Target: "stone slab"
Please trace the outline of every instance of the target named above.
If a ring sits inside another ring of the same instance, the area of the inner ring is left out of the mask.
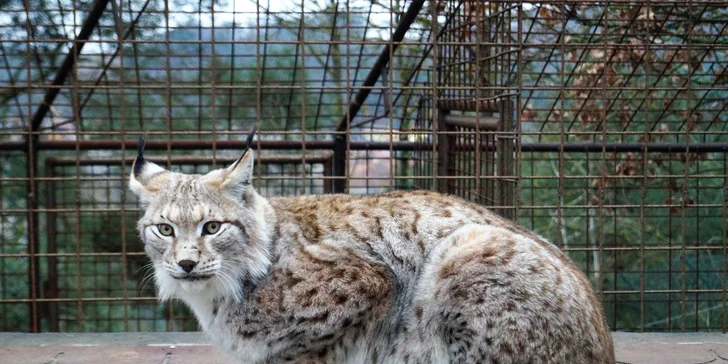
[[[5,364],[128,364],[197,364],[201,363],[220,364],[231,362],[207,343],[206,339],[199,331],[190,333],[100,333],[78,334],[52,333],[37,334],[15,333],[0,333],[0,363]],[[614,332],[613,336],[615,343],[615,350],[618,362],[633,364],[687,364],[728,362],[728,335],[718,333],[650,334]]]

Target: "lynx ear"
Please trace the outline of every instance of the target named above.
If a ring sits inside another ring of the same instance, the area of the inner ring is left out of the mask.
[[[146,160],[143,156],[145,145],[145,139],[142,137],[139,142],[138,155],[133,163],[129,181],[129,189],[138,196],[143,204],[146,204],[151,196],[150,194],[159,190],[168,181],[168,171],[156,164]]]
[[[236,196],[242,197],[248,191],[248,186],[252,183],[252,179],[254,167],[254,153],[251,147],[252,141],[256,131],[256,127],[253,127],[248,136],[245,150],[240,158],[227,168],[215,170],[210,172],[203,177],[203,182],[220,189],[225,190]]]

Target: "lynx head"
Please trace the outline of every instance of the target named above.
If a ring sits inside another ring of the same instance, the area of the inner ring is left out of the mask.
[[[156,284],[161,298],[207,295],[240,299],[245,282],[254,282],[264,276],[270,264],[268,250],[272,215],[267,201],[256,193],[251,185],[254,157],[250,144],[255,130],[248,136],[248,146],[242,156],[234,163],[226,168],[214,170],[204,175],[190,175],[169,171],[143,158],[144,142],[140,142],[139,154],[133,164],[129,184],[130,189],[137,195],[144,209],[144,213],[137,226],[140,235],[145,244],[145,249],[154,266]]]

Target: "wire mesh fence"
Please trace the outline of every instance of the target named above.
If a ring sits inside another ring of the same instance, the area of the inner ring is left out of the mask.
[[[728,330],[726,283],[728,238],[728,73],[728,3],[709,1],[568,1],[390,0],[384,3],[359,0],[277,1],[61,0],[0,1],[0,218],[0,330],[44,332],[196,330],[195,318],[179,303],[158,303],[148,276],[146,255],[134,229],[140,209],[125,185],[139,135],[147,134],[149,156],[177,172],[202,173],[230,162],[241,151],[246,130],[258,124],[256,186],[266,196],[329,193],[372,194],[398,189],[431,189],[457,195],[493,209],[555,242],[583,269],[601,297],[612,329],[636,331]]]

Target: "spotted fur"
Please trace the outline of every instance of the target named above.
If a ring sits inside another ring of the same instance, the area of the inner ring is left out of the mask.
[[[544,239],[472,203],[453,197],[426,191],[389,193],[375,196],[329,195],[263,199],[251,186],[253,154],[249,149],[234,165],[202,175],[188,175],[170,172],[142,159],[133,168],[130,185],[146,209],[137,226],[155,268],[155,279],[160,297],[181,299],[191,308],[209,339],[240,363],[498,363],[615,363],[612,341],[599,304],[586,278],[565,255]],[[218,234],[204,235],[203,224],[212,221],[222,222]],[[170,237],[159,234],[157,224],[170,224],[176,233]],[[187,259],[197,263],[189,274],[177,263]]]

